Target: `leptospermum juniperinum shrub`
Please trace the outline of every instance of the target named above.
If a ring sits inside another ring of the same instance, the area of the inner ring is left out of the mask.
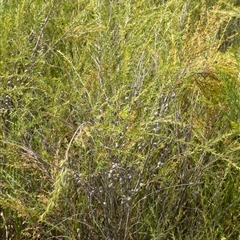
[[[0,3],[2,33],[0,44],[1,92],[1,186],[0,205],[1,209],[0,228],[1,239],[226,239],[236,239],[239,235],[239,165],[237,161],[239,156],[239,110],[238,47],[229,40],[236,38],[237,32],[230,31],[231,25],[238,12],[237,7],[228,3],[197,1],[190,2],[172,0],[168,1],[77,1],[71,4],[60,1],[45,2],[39,1],[24,1]]]

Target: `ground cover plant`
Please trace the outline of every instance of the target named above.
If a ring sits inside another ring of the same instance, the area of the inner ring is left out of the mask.
[[[240,233],[240,138],[240,112],[239,19],[240,13],[238,1],[203,1],[169,0],[155,1],[105,0],[73,1],[12,0],[0,2],[0,120],[1,126],[0,149],[0,238],[4,240],[17,239],[62,239],[66,240],[81,239],[91,240],[100,239],[112,240],[151,239],[239,239]]]

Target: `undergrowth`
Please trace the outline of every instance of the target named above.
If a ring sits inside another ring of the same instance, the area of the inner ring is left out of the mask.
[[[239,239],[240,219],[239,164],[240,106],[239,57],[238,34],[239,10],[236,2],[212,1],[109,1],[76,1],[70,4],[66,1],[21,1],[0,2],[0,67],[1,147],[0,188],[0,239],[93,239],[119,240],[144,239]]]

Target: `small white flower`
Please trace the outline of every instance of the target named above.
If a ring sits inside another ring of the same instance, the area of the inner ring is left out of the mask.
[[[131,197],[129,197],[131,196],[127,197],[127,201],[131,201]]]
[[[165,164],[163,162],[159,161],[157,165],[159,167],[163,166]]]

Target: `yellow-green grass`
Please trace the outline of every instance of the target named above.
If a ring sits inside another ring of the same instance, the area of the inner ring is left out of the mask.
[[[0,239],[7,239],[143,239],[238,239],[240,234],[240,190],[239,186],[240,126],[239,68],[238,23],[239,12],[237,2],[211,1],[179,1],[175,0],[161,1],[112,1],[80,0],[70,3],[66,1],[20,1],[0,2],[0,69],[1,125],[0,152],[1,156],[0,179]]]

